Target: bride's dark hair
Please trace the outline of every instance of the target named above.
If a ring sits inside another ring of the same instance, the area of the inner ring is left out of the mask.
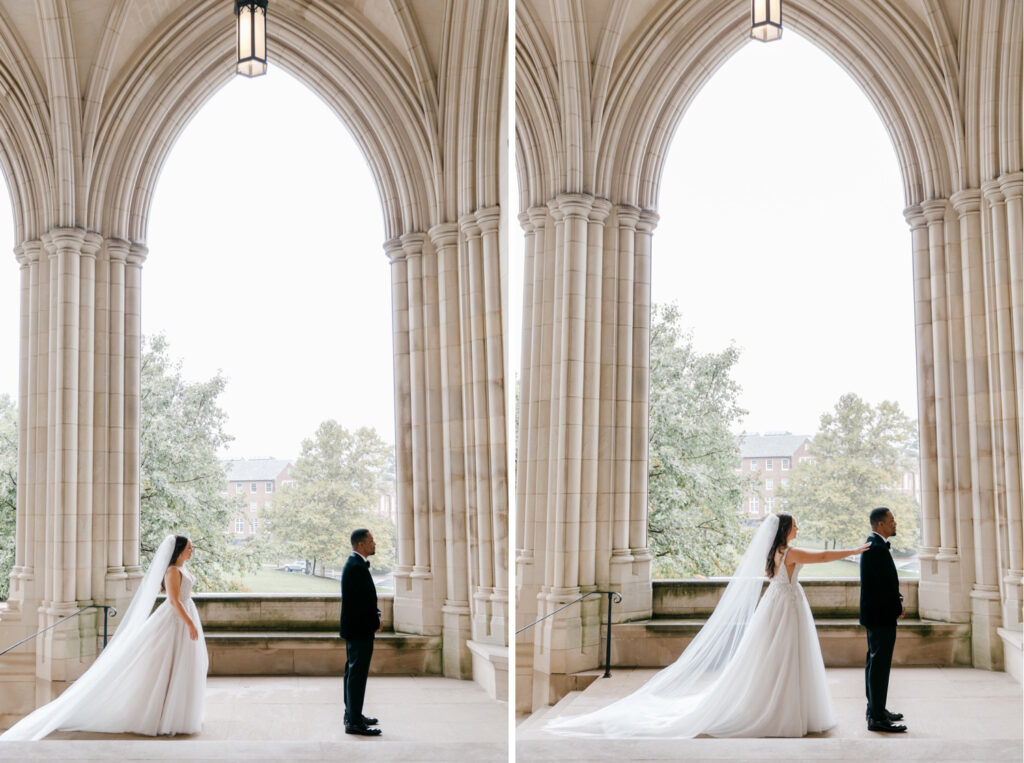
[[[189,540],[187,536],[181,535],[175,535],[175,543],[168,566],[168,569],[175,564],[178,558],[185,548]],[[165,590],[165,585],[162,580],[160,589],[163,593]]]
[[[775,555],[778,549],[787,545],[787,541],[793,522],[793,516],[785,512],[779,512],[777,515],[779,519],[778,528],[766,561],[766,572],[769,579],[773,578],[777,572],[776,567]]]

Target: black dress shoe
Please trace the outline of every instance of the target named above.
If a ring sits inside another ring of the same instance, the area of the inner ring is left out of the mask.
[[[903,720],[904,716],[902,713],[898,713],[884,710],[884,718],[889,721],[892,722]],[[869,711],[866,711],[865,717],[866,721],[870,721],[871,719]]]
[[[379,725],[378,719],[365,716],[362,716],[362,725],[369,726],[375,726]],[[891,718],[891,720],[898,720],[902,718],[902,714],[897,718]]]
[[[382,734],[381,728],[370,728],[365,725],[345,725],[345,733],[350,734],[368,736],[378,736]]]
[[[896,724],[888,720],[869,720],[867,727],[869,731],[878,731],[892,733],[901,733],[907,731],[907,725]]]

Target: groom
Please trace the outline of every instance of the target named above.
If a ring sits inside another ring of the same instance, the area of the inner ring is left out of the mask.
[[[890,509],[882,507],[871,510],[870,517],[872,531],[867,540],[871,544],[869,549],[861,555],[860,564],[861,593],[860,604],[860,623],[866,627],[868,646],[865,675],[867,702],[867,722],[869,731],[906,732],[906,725],[895,723],[903,719],[903,714],[888,711],[885,707],[892,659],[897,631],[897,620],[904,616],[903,595],[899,592],[898,575],[890,553],[888,538],[896,535],[896,521]]]
[[[378,728],[369,728],[378,724],[377,719],[365,717],[362,713],[367,678],[374,645],[374,634],[382,628],[381,612],[377,607],[376,590],[370,573],[369,557],[375,553],[375,540],[368,529],[357,529],[351,535],[352,553],[346,562],[341,579],[340,636],[346,640],[347,661],[344,675],[345,733],[367,736],[378,736],[383,732]]]

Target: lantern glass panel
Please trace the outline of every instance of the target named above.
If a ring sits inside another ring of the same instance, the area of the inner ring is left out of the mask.
[[[241,61],[252,57],[252,6],[243,6],[239,9],[237,30],[238,36],[238,60]]]
[[[257,7],[254,10],[255,46],[255,57],[264,61],[266,60],[266,26],[265,9]]]

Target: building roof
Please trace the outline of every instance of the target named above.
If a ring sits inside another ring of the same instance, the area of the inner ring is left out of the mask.
[[[222,462],[228,481],[271,481],[276,479],[286,467],[290,465],[291,461],[269,458],[262,459],[243,459],[229,460]]]
[[[796,435],[786,432],[781,433],[771,432],[764,435],[756,434],[745,434],[740,436],[741,458],[758,458],[791,457],[805,441],[810,439],[810,435]]]

